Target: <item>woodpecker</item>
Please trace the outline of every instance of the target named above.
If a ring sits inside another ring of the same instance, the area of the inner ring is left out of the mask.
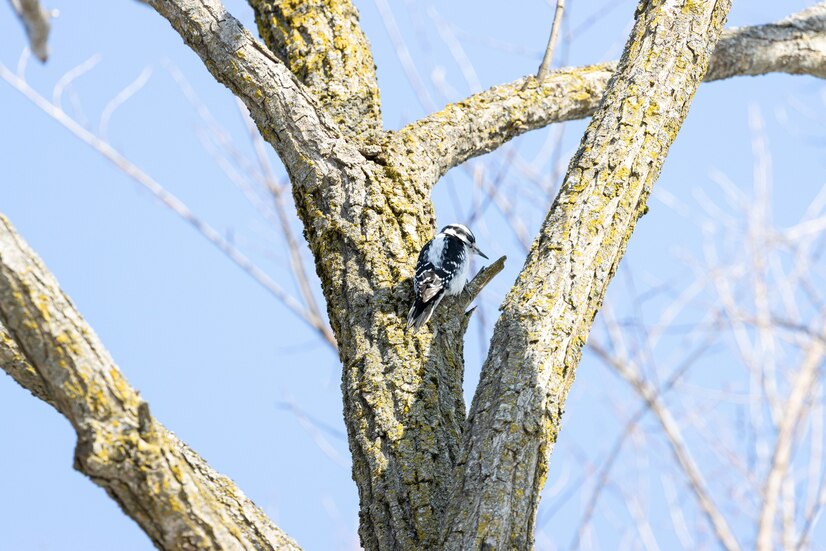
[[[408,314],[407,327],[417,331],[429,320],[434,310],[445,295],[457,295],[461,293],[467,280],[471,254],[477,254],[486,259],[489,258],[477,248],[475,235],[463,224],[450,224],[442,229],[438,234],[423,247],[419,254],[414,281],[415,301]]]

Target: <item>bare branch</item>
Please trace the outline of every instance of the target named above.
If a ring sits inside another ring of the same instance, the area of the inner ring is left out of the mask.
[[[558,37],[559,30],[563,16],[565,4],[565,0],[556,0],[556,7],[550,35],[544,56],[537,73],[536,79],[540,81],[547,76],[552,60],[554,51]]]
[[[464,290],[464,295],[466,302],[465,307],[471,303],[479,294],[486,285],[491,282],[493,278],[501,272],[504,268],[505,263],[507,256],[502,256],[495,261],[490,265],[480,270],[477,274],[467,285]]]
[[[215,472],[195,453],[151,416],[147,405],[126,381],[110,356],[39,259],[16,233],[8,220],[0,215],[0,323],[0,366],[21,384],[51,404],[70,421],[78,436],[74,466],[107,491],[126,513],[140,525],[158,548],[173,550],[189,548],[299,549],[297,545],[277,527],[227,478]]]
[[[820,2],[814,5],[772,24],[758,26],[734,28],[727,31],[721,39],[709,66],[706,81],[718,80],[739,76],[755,76],[773,72],[814,76],[820,78],[826,78],[826,2]]]
[[[373,0],[379,12],[384,26],[406,77],[412,88],[419,102],[425,110],[435,109],[436,105],[412,57],[409,49],[399,28],[392,10],[387,0]]]
[[[146,0],[160,15],[166,18],[187,44],[200,56],[209,72],[243,101],[263,136],[276,150],[290,173],[294,186],[316,185],[332,171],[339,177],[341,164],[350,165],[362,160],[355,149],[342,140],[337,126],[323,110],[319,109],[316,99],[297,79],[293,73],[264,45],[257,41],[225,8],[219,0]]]
[[[48,38],[50,30],[50,20],[53,16],[51,12],[44,9],[38,0],[10,0],[12,6],[23,24],[29,39],[29,44],[32,51],[41,62],[46,62],[49,54],[48,42]]]
[[[433,164],[428,170],[432,182],[436,182],[442,174],[470,158],[493,150],[518,135],[551,124],[590,116],[597,108],[617,64],[611,63],[554,71],[541,81],[523,78],[511,83],[497,86],[453,104],[400,130],[398,134],[407,147],[422,152]],[[752,27],[737,28],[724,31],[705,77],[706,82],[742,75],[756,75],[774,72],[811,75],[826,79],[826,2],[822,2],[776,23]]]
[[[109,123],[116,110],[144,87],[149,80],[152,73],[151,67],[147,66],[134,81],[125,87],[108,102],[101,113],[98,129],[98,135],[106,141],[107,137]]]
[[[288,188],[286,184],[279,184],[274,174],[265,150],[265,144],[261,136],[256,130],[248,113],[244,112],[242,115],[260,167],[266,185],[272,195],[278,224],[289,250],[292,273],[298,285],[308,310],[311,315],[325,323],[311,286],[310,281],[301,252],[301,248],[288,219],[285,202],[285,192]],[[242,104],[238,100],[239,107]]]
[[[802,551],[806,546],[812,530],[817,522],[822,512],[824,506],[826,506],[826,480],[823,480],[818,493],[811,509],[807,513],[800,535],[799,539],[794,549],[797,551]]]
[[[62,99],[64,91],[78,78],[92,70],[102,59],[102,55],[97,53],[65,73],[61,77],[54,86],[52,93],[52,103],[58,108],[62,110]],[[18,71],[19,80],[23,80],[22,72]]]
[[[783,415],[780,421],[778,435],[772,455],[771,466],[766,479],[763,498],[763,506],[760,516],[756,545],[757,551],[769,551],[774,548],[773,530],[783,481],[789,468],[794,436],[802,415],[807,398],[812,390],[820,368],[826,356],[826,333],[821,328],[821,336],[811,340],[799,369],[794,377],[789,397],[781,411]]]
[[[526,79],[520,79],[512,83],[496,86],[445,108],[399,130],[393,136],[419,156],[429,161],[430,165],[423,168],[431,182],[436,182],[445,172],[471,158],[492,151],[516,136],[552,123],[584,118],[593,114],[617,65],[611,63],[575,69],[562,69],[551,73],[540,82],[522,89]]]
[[[177,197],[169,192],[155,180],[115,149],[107,142],[91,133],[70,117],[59,106],[50,103],[0,63],[0,77],[11,85],[44,112],[102,155],[135,181],[146,189],[165,206],[190,225],[222,253],[321,335],[323,339],[335,349],[337,345],[334,336],[325,322],[318,314],[306,309],[274,280],[248,257],[226,240],[217,230],[197,216]]]
[[[678,424],[659,396],[655,388],[641,377],[638,369],[628,363],[620,361],[609,353],[598,344],[593,343],[589,346],[605,363],[613,368],[621,377],[627,381],[647,404],[660,422],[677,462],[685,474],[703,512],[713,528],[719,544],[728,551],[734,551],[740,548],[727,522],[711,497],[703,477],[684,441]]]

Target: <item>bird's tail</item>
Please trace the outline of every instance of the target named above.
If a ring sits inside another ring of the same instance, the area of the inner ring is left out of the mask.
[[[418,297],[409,311],[407,322],[407,329],[413,328],[413,331],[416,332],[429,320],[436,306],[439,302],[439,299],[434,299],[427,303],[422,302]]]

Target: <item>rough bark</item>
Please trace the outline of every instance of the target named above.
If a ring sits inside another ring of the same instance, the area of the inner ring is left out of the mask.
[[[152,418],[147,405],[125,380],[113,360],[39,259],[16,233],[8,220],[0,215],[0,366],[20,384],[53,406],[70,421],[78,436],[74,466],[106,491],[161,549],[300,549],[297,545],[269,520],[263,512],[239,490],[231,480],[217,473],[173,434]]]
[[[399,131],[399,135],[409,149],[420,152],[429,162],[428,172],[434,181],[448,170],[473,157],[492,151],[514,137],[549,124],[588,117],[597,109],[609,79],[616,69],[616,62],[554,71],[541,81],[528,77],[475,94],[459,102],[448,105],[440,111],[411,124]],[[705,78],[707,82],[743,75],[760,75],[774,72],[810,75],[826,79],[826,2],[822,2],[775,23],[725,30],[718,43]]]
[[[214,76],[229,87],[245,102],[264,137],[276,149],[292,179],[294,197],[322,284],[332,328],[336,334],[343,371],[344,410],[353,460],[353,472],[362,502],[360,535],[366,548],[413,548],[436,541],[440,511],[444,508],[465,410],[461,391],[462,359],[452,347],[434,346],[434,342],[462,342],[460,323],[450,324],[440,332],[441,341],[425,330],[412,337],[404,332],[405,316],[411,296],[410,280],[418,251],[432,233],[435,222],[426,184],[389,160],[370,161],[341,137],[336,126],[284,64],[257,42],[214,0],[149,1],[163,15],[202,58]]]
[[[285,163],[307,240],[315,258],[343,366],[342,389],[355,480],[359,489],[362,545],[368,549],[434,549],[456,475],[462,481],[452,499],[446,533],[451,544],[473,548],[500,529],[506,545],[527,546],[531,539],[532,521],[566,393],[587,331],[638,215],[709,56],[709,46],[723,18],[707,18],[710,1],[685,2],[686,14],[671,13],[664,8],[684,3],[656,1],[644,16],[662,15],[646,33],[639,22],[606,111],[595,118],[570,175],[504,308],[475,405],[461,469],[455,471],[465,430],[462,343],[468,317],[460,314],[494,269],[481,274],[467,295],[445,301],[427,330],[412,335],[404,331],[416,253],[435,230],[430,190],[444,170],[530,129],[593,113],[614,67],[604,66],[560,71],[517,92],[523,81],[489,90],[397,132],[381,132],[378,94],[368,44],[358,27],[355,10],[344,0],[309,2],[250,0],[269,48],[258,42],[215,0],[147,0],[201,58],[211,74],[244,101],[260,131]],[[203,473],[208,467],[186,455],[192,453],[156,422],[140,423],[139,401],[123,407],[121,430],[137,431],[138,450],[145,448],[140,426],[150,427],[147,438],[157,438],[164,458],[185,458]],[[127,470],[118,471],[119,503],[131,504],[129,491],[154,490],[155,507],[174,510],[178,495]],[[36,394],[44,388],[9,347],[7,364]],[[822,54],[822,21],[816,18],[800,35],[813,42],[810,59]],[[151,524],[146,529],[158,546],[176,549],[174,525],[154,532]],[[695,21],[696,42],[669,44],[663,40],[686,40],[686,28],[663,29],[673,19]],[[480,516],[500,496],[508,496],[510,520]],[[26,318],[17,318],[14,309],[4,321],[15,339]],[[650,49],[649,66],[634,73],[635,60]],[[205,499],[215,516],[221,514],[220,499]],[[128,455],[129,466],[156,460]],[[799,60],[801,69],[816,74],[817,65]],[[223,514],[233,520],[236,509],[230,500]],[[768,42],[787,40],[787,33],[778,32]],[[517,452],[529,460],[523,466],[514,461]],[[502,439],[499,447],[487,446],[493,436]],[[95,461],[83,460],[78,465],[93,469]],[[787,58],[772,70],[788,69]],[[212,491],[213,486],[199,482],[198,488]],[[714,13],[726,11],[721,0]]]
[[[638,218],[645,212],[647,199],[668,151],[688,111],[691,99],[704,74],[731,4],[725,1],[665,0],[644,2],[618,69],[572,160],[558,196],[537,237],[514,287],[505,299],[470,412],[455,486],[445,518],[444,549],[529,549],[532,545],[536,510],[548,470],[549,458],[560,427],[565,401],[590,328]]]
[[[380,102],[374,62],[369,43],[358,23],[358,12],[349,0],[248,0],[254,9],[259,32],[266,45],[282,60],[316,98],[324,109],[336,122],[343,133],[355,136],[365,132],[381,130]]]
[[[717,80],[739,75],[760,75],[772,72],[780,72],[790,74],[804,74],[826,79],[826,3],[822,2],[787,17],[776,23],[752,27],[735,28],[725,31],[715,51],[710,63],[706,80]]]

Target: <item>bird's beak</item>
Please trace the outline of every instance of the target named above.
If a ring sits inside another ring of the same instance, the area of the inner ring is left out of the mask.
[[[489,259],[487,255],[486,255],[477,248],[474,245],[474,251],[480,256],[486,259]]]

